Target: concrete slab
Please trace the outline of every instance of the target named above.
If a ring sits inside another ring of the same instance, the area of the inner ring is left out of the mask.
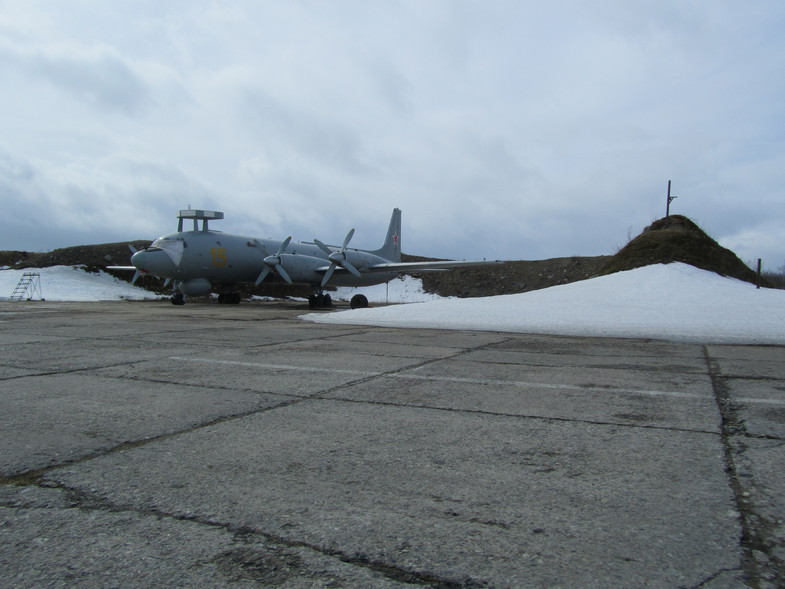
[[[621,390],[600,386],[579,386],[562,383],[543,383],[485,378],[459,378],[451,376],[427,375],[408,371],[330,392],[330,398],[435,408],[546,418],[700,431],[719,434],[720,416],[713,397],[686,392],[636,391]]]
[[[0,364],[0,587],[160,585],[164,586],[399,587],[415,585],[438,587],[776,587],[785,585],[781,416],[783,348],[678,344],[664,342],[320,325],[298,321],[306,306],[289,302],[242,305],[143,303],[0,304],[3,319]]]
[[[187,386],[175,383],[158,383],[152,386],[144,381],[103,377],[99,375],[67,373],[56,375],[26,377],[4,382],[0,402],[0,430],[3,434],[0,444],[0,474],[7,476],[71,461],[112,449],[122,444],[133,443],[182,431],[214,420],[265,409],[288,401],[287,397],[264,395],[251,391]]]
[[[427,571],[438,578],[508,586],[609,586],[623,581],[628,586],[655,584],[696,586],[715,571],[736,566],[737,526],[732,494],[726,483],[717,436],[549,420],[528,420],[483,414],[319,400],[309,400],[121,453],[49,472],[44,481],[95,496],[103,503],[248,527],[293,543],[320,546],[334,553],[381,562],[403,570]]]
[[[14,507],[0,507],[0,529],[13,529],[13,543],[5,544],[0,552],[0,569],[4,573],[0,583],[1,587],[207,587],[211,588],[272,586],[294,588],[350,586],[382,589],[409,586],[386,578],[372,569],[348,563],[303,546],[285,546],[268,541],[262,542],[254,534],[193,521],[163,517],[157,514],[114,510],[96,503],[88,505],[75,500],[64,490],[42,489],[33,498],[27,489],[12,488],[0,488],[0,502]]]

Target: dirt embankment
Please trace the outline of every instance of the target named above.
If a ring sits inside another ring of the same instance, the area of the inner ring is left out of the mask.
[[[497,265],[458,268],[448,271],[413,273],[422,280],[424,290],[445,296],[476,297],[519,293],[587,279],[597,275],[611,256],[598,256],[596,257],[574,257],[529,261],[506,261]],[[405,256],[412,261],[422,260],[413,256]]]

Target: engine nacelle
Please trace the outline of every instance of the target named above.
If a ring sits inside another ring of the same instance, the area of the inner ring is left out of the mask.
[[[181,282],[178,286],[178,290],[187,296],[200,296],[209,294],[212,290],[211,284],[207,279],[201,278],[195,278],[197,279],[192,279]]]

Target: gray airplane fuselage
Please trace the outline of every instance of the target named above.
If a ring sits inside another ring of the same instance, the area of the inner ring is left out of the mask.
[[[134,253],[131,259],[136,275],[151,274],[173,282],[175,293],[173,303],[182,305],[182,295],[196,296],[209,294],[217,284],[225,287],[238,283],[260,284],[266,280],[279,280],[289,284],[306,284],[314,287],[320,301],[325,286],[367,286],[385,283],[407,272],[440,270],[499,262],[473,261],[435,261],[401,262],[401,211],[396,208],[392,213],[386,235],[380,248],[373,250],[349,248],[348,244],[355,231],[351,229],[340,246],[327,245],[316,239],[312,242],[292,242],[289,236],[285,240],[261,239],[209,230],[208,221],[222,219],[223,212],[196,210],[180,210],[178,231],[156,239],[148,248]],[[194,220],[194,231],[183,231],[183,220]]]
[[[141,271],[177,281],[204,279],[212,283],[253,283],[265,267],[264,259],[269,255],[278,251],[283,242],[272,239],[259,239],[209,230],[178,232],[157,239],[146,249],[132,255],[132,263]],[[294,282],[318,286],[325,274],[316,270],[330,265],[327,255],[315,244],[291,242],[280,256],[281,262]],[[341,269],[337,269],[329,282],[334,286],[366,286],[386,282],[396,277],[398,272],[379,272],[364,274],[359,278]],[[361,272],[371,265],[390,261],[365,251],[347,249],[346,258]]]

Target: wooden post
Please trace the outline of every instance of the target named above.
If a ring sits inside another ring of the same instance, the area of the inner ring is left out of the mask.
[[[761,258],[758,258],[757,263],[757,275],[756,288],[760,290],[761,282],[761,278],[762,262]]]

